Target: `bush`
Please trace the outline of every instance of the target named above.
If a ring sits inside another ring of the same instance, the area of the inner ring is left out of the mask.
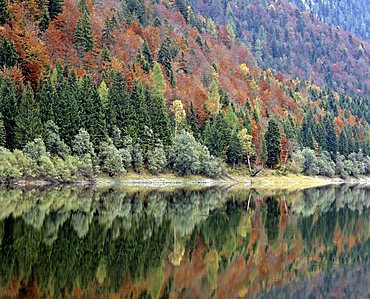
[[[318,161],[319,174],[323,176],[332,177],[335,175],[335,164],[331,159],[330,154],[327,152],[323,152]]]
[[[103,142],[100,147],[100,153],[101,169],[102,171],[107,173],[111,176],[117,175],[122,173],[126,171],[123,165],[122,157],[120,152],[114,145],[110,140],[109,144],[108,142]]]
[[[23,152],[27,155],[32,159],[36,161],[37,161],[43,156],[49,156],[49,154],[46,149],[46,147],[42,139],[40,138],[36,138],[34,141],[28,142],[25,146],[23,150]]]
[[[148,167],[149,171],[155,174],[160,173],[163,169],[166,166],[167,162],[166,154],[163,148],[163,146],[161,142],[159,142],[153,149],[148,152]]]

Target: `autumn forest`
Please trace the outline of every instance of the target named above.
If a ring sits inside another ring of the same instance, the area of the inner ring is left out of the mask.
[[[217,1],[189,0],[106,0],[16,0],[0,0],[0,181],[5,182],[21,178],[42,178],[55,181],[73,181],[80,178],[90,179],[101,173],[114,176],[129,172],[157,174],[170,171],[182,175],[194,174],[220,178],[235,169],[243,169],[251,176],[264,169],[273,169],[282,174],[291,173],[345,178],[370,174],[370,44],[353,34],[319,20],[313,13],[299,9],[288,1],[245,0]]]

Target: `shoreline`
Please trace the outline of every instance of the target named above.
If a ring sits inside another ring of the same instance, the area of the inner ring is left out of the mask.
[[[32,187],[55,186],[65,185],[78,186],[100,186],[104,187],[111,186],[134,187],[150,187],[157,188],[166,187],[197,186],[210,187],[220,185],[225,185],[240,188],[277,189],[284,189],[295,190],[319,187],[331,185],[352,184],[370,185],[370,177],[352,178],[344,179],[340,178],[318,177],[312,177],[301,175],[290,174],[286,175],[280,175],[272,174],[253,177],[237,174],[232,174],[222,178],[210,178],[196,175],[183,177],[172,174],[151,175],[147,174],[128,174],[116,177],[102,176],[97,176],[90,180],[85,179],[68,182],[51,181],[39,179],[19,179],[4,183],[0,183],[1,187]]]

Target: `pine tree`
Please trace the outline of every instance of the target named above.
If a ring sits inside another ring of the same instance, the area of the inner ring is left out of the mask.
[[[148,45],[145,39],[144,40],[141,51],[142,55],[141,62],[143,70],[147,73],[149,73],[150,70],[153,65],[153,58],[151,53],[148,47]]]
[[[339,136],[338,145],[338,150],[341,155],[347,156],[349,153],[349,147],[347,133],[346,135],[346,130],[342,130],[342,131]]]
[[[63,10],[63,0],[49,0],[48,6],[49,16],[51,21],[55,19]]]
[[[128,123],[128,129],[130,134],[134,139],[141,136],[144,131],[145,126],[150,126],[149,121],[149,117],[147,112],[146,103],[146,99],[142,83],[136,79],[133,84],[133,89],[130,96],[130,104],[128,108],[128,113],[127,117]]]
[[[109,91],[108,103],[107,112],[107,120],[109,131],[112,133],[113,126],[117,126],[119,129],[124,130],[127,128],[128,122],[128,111],[130,103],[129,102],[129,96],[127,90],[126,83],[122,74],[118,73],[113,75],[113,79]]]
[[[165,41],[162,44],[158,53],[158,62],[163,65],[164,68],[167,76],[169,78],[170,82],[173,87],[175,86],[175,81],[172,68],[172,59],[170,51],[171,44],[171,40],[167,37]]]
[[[4,121],[2,114],[0,112],[0,147],[5,147],[6,145],[6,134],[5,130]]]
[[[338,148],[336,132],[335,129],[332,116],[331,115],[327,115],[324,120],[326,143],[326,147],[327,151],[331,154],[332,159],[335,161]]]
[[[77,78],[75,72],[71,72],[67,80],[63,75],[63,71],[60,66],[57,66],[58,70],[57,71],[56,94],[54,103],[55,109],[54,108],[55,117],[54,121],[60,129],[61,136],[64,141],[70,146],[74,137],[77,133],[82,124],[80,115],[83,110],[78,99],[80,96],[80,89],[77,82]]]
[[[40,110],[41,120],[44,124],[45,123],[50,120],[54,120],[55,116],[54,115],[54,100],[56,96],[55,95],[56,92],[54,86],[53,86],[49,76],[48,78],[41,79],[40,81],[40,85],[39,90],[37,94],[37,100],[40,106]]]
[[[8,19],[9,21],[9,17],[7,9],[7,5],[9,1],[10,0],[0,0],[0,24],[4,24]]]
[[[242,147],[239,139],[236,133],[234,133],[231,137],[229,147],[228,145],[227,153],[226,158],[227,156],[227,160],[226,160],[228,164],[234,167],[238,165],[242,160],[243,156],[242,151]]]
[[[6,140],[6,147],[10,149],[15,149],[15,131],[16,125],[15,121],[17,113],[17,106],[18,106],[16,94],[16,88],[14,82],[7,78],[5,79],[0,79],[0,111],[3,116],[5,130]]]
[[[170,119],[166,108],[165,99],[163,95],[166,90],[166,83],[164,77],[160,68],[159,64],[155,64],[152,74],[152,80],[154,84],[154,91],[150,93],[150,89],[146,94],[147,100],[147,109],[150,113],[149,114],[150,122],[149,124],[153,131],[156,136],[162,140],[165,145],[169,145],[171,140],[171,134]]]
[[[94,46],[94,42],[92,30],[92,26],[90,16],[90,12],[84,0],[81,0],[79,5],[80,11],[80,16],[77,22],[77,26],[74,34],[76,47],[79,53],[82,54],[86,52],[88,52],[92,50]]]
[[[105,140],[107,136],[107,128],[105,120],[104,106],[95,84],[92,83],[90,78],[86,76],[83,77],[82,92],[84,95],[85,101],[85,105],[83,123],[84,127],[86,128],[90,135],[92,142],[96,145]]]
[[[3,37],[1,42],[0,49],[0,66],[1,70],[4,66],[8,67],[12,67],[17,65],[18,63],[18,56],[15,45],[13,40],[8,41],[7,37]]]
[[[276,166],[279,162],[280,158],[280,154],[281,150],[280,145],[280,133],[278,125],[274,118],[270,118],[267,131],[265,134],[265,138],[267,151],[267,159],[266,163],[268,167],[272,168]]]
[[[26,143],[35,139],[36,138],[41,136],[42,131],[42,127],[39,108],[38,104],[35,99],[33,91],[29,82],[22,94],[21,100],[19,104],[18,111],[16,119],[15,140],[17,148],[23,148]]]

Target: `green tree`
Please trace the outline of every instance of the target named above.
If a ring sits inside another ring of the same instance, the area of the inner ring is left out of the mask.
[[[2,115],[0,112],[0,147],[5,147],[6,145],[6,133],[4,124],[4,120]]]
[[[42,127],[39,108],[38,104],[34,97],[34,94],[31,87],[29,82],[22,94],[21,100],[18,109],[16,120],[15,139],[17,148],[22,148],[26,143],[35,139],[36,138],[41,136],[42,131]]]
[[[271,117],[268,124],[268,128],[265,134],[265,138],[267,151],[267,159],[266,163],[268,167],[272,168],[279,164],[280,158],[280,154],[281,150],[280,145],[280,131],[277,123],[275,119]]]
[[[171,45],[171,40],[167,37],[163,43],[162,44],[158,53],[158,57],[157,58],[159,63],[162,64],[165,70],[166,74],[169,79],[172,86],[175,86],[175,80],[172,68],[172,59],[170,51]]]
[[[52,155],[56,155],[64,159],[65,158],[69,155],[70,155],[70,149],[61,139],[59,133],[59,129],[57,125],[52,121],[48,121],[45,125],[46,129],[45,138],[45,145],[47,149],[47,151],[51,153]]]
[[[80,54],[91,51],[94,47],[94,43],[90,13],[90,12],[86,4],[85,0],[81,0],[79,5],[80,11],[80,17],[79,17],[74,35],[75,39],[75,44],[77,49]]]
[[[101,170],[111,176],[119,174],[120,174],[126,171],[123,165],[122,157],[119,150],[116,148],[111,140],[107,141],[109,142],[102,142],[100,146],[100,152]]]
[[[74,138],[72,144],[72,149],[73,153],[77,155],[78,157],[82,158],[87,155],[90,155],[91,157],[95,156],[94,150],[94,146],[90,140],[90,136],[88,132],[84,129],[80,129],[78,133]]]
[[[135,171],[140,172],[144,162],[144,158],[140,143],[136,143],[134,147],[133,146],[132,159],[132,163],[135,170]]]
[[[0,79],[0,111],[3,116],[5,130],[6,140],[6,147],[13,150],[16,146],[15,134],[16,128],[16,119],[18,106],[16,94],[16,88],[14,82],[8,78]]]
[[[161,141],[157,141],[157,142],[153,148],[153,149],[148,152],[148,170],[154,174],[157,174],[161,172],[166,165],[167,163],[166,153],[165,153],[162,142]]]
[[[242,148],[240,141],[236,133],[234,133],[231,137],[229,146],[228,147],[226,155],[227,159],[228,160],[226,160],[228,164],[234,167],[238,165],[242,160],[243,159]]]
[[[32,141],[28,142],[27,143],[23,149],[23,152],[35,161],[39,161],[41,157],[45,156],[49,157],[49,153],[48,153],[45,145],[43,140],[40,138],[36,138]]]
[[[338,149],[337,138],[335,129],[332,116],[331,115],[327,115],[324,120],[325,131],[326,143],[326,148],[329,153],[334,160]]]
[[[44,78],[40,80],[40,84],[39,89],[37,95],[37,99],[40,106],[40,110],[41,120],[44,124],[45,123],[50,120],[54,120],[55,119],[54,108],[54,101],[56,97],[56,91],[51,81],[50,76],[47,77],[49,78]]]
[[[153,58],[148,46],[148,45],[145,39],[144,40],[141,50],[141,57],[140,61],[143,69],[146,73],[149,73],[150,70],[153,65]]]
[[[128,112],[130,103],[126,83],[122,74],[121,73],[117,73],[113,75],[112,83],[110,87],[109,92],[107,112],[107,121],[109,130],[112,134],[113,127],[116,126],[122,130],[126,129],[128,125]]]
[[[1,70],[4,66],[7,67],[13,67],[17,65],[18,63],[18,56],[15,45],[13,40],[9,40],[5,37],[3,37],[0,46],[0,66]]]
[[[63,0],[49,0],[48,2],[48,6],[49,16],[51,20],[51,21],[55,19],[63,10]]]

